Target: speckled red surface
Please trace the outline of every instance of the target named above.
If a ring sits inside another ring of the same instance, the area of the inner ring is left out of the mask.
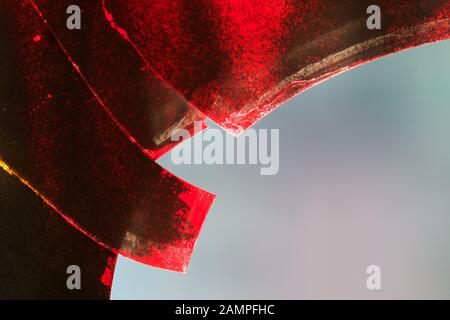
[[[215,122],[232,132],[240,133],[291,97],[318,83],[350,68],[384,55],[422,44],[449,38],[450,1],[446,0],[382,0],[378,1],[356,0],[255,0],[251,1],[237,0],[152,1],[144,0],[103,0],[106,9],[127,36],[141,51],[143,55],[152,65],[157,73]],[[370,30],[366,27],[367,7],[372,4],[380,5],[382,15],[382,30]]]
[[[450,0],[382,0],[375,2],[382,10],[382,30],[370,30],[366,27],[367,9],[374,1],[358,0],[251,0],[172,0],[5,0],[0,2],[0,65],[0,159],[3,170],[15,179],[15,184],[6,176],[4,186],[22,187],[19,193],[43,218],[31,221],[40,231],[43,224],[58,228],[63,221],[82,239],[69,232],[66,238],[59,232],[32,233],[41,248],[58,239],[74,245],[73,255],[86,262],[98,253],[98,263],[91,266],[93,297],[107,297],[105,288],[111,285],[117,253],[150,265],[180,271],[186,269],[201,227],[214,196],[179,179],[158,166],[154,161],[173,147],[170,135],[176,127],[192,130],[194,120],[204,121],[206,115],[232,133],[240,133],[291,97],[333,76],[369,61],[397,51],[450,38]],[[69,31],[66,27],[66,8],[74,3],[82,9],[82,29]],[[19,202],[7,202],[8,197],[1,197],[0,209],[19,207]],[[28,255],[15,253],[9,255],[22,264]],[[62,244],[41,252],[48,254],[67,248]],[[49,223],[48,211],[61,218],[58,223]],[[47,260],[57,267],[67,261],[62,258]],[[36,199],[45,203],[47,211],[37,207]],[[84,245],[90,248],[89,254],[80,254]],[[17,247],[3,245],[2,250],[12,250]],[[28,256],[38,252],[33,249]]]
[[[149,265],[180,271],[185,271],[203,221],[214,196],[177,178],[155,163],[140,142],[136,141],[111,113],[101,95],[96,92],[62,48],[45,22],[34,8],[30,1],[12,1],[5,5],[8,9],[8,49],[11,53],[8,63],[12,71],[7,85],[13,89],[3,96],[1,119],[2,126],[0,152],[1,160],[46,201],[50,204],[74,226],[108,249]]]

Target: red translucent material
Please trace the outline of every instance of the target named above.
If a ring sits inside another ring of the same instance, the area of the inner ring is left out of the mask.
[[[382,0],[378,1],[356,0],[301,0],[232,0],[160,1],[138,0],[103,0],[105,7],[123,33],[136,45],[158,74],[219,125],[238,134],[291,97],[330,77],[363,63],[387,54],[422,44],[450,38],[450,0]],[[381,8],[382,26],[380,30],[369,30],[366,25],[368,6],[376,3]]]
[[[177,142],[171,141],[171,134],[178,128],[187,129],[193,133],[194,121],[204,121],[204,115],[188,103],[185,98],[172,89],[169,84],[159,77],[131,43],[125,39],[113,28],[104,11],[101,1],[81,0],[76,3],[82,10],[82,29],[69,32],[66,25],[66,9],[74,2],[69,0],[48,1],[44,0],[33,0],[34,7],[46,22],[50,32],[54,35],[67,56],[78,69],[79,73],[103,102],[116,120],[128,133],[131,138],[136,140],[148,153],[152,159],[157,159],[171,149]]]
[[[60,45],[30,1],[19,1],[3,4],[6,9],[6,38],[2,45],[7,53],[2,62],[7,70],[6,87],[0,97],[3,109],[0,115],[0,157],[4,166],[77,229],[114,253],[120,253],[135,260],[155,266],[180,271],[186,269],[202,224],[213,199],[212,195],[181,180],[166,171],[148,157],[148,153],[111,114],[106,104],[93,88]]]
[[[214,196],[173,176],[153,161],[171,149],[176,143],[169,138],[177,127],[192,130],[194,121],[204,121],[206,115],[232,133],[240,133],[291,97],[333,76],[366,62],[397,51],[450,38],[450,0],[381,0],[376,2],[364,0],[253,0],[159,0],[41,0],[0,1],[0,161],[1,210],[17,211],[17,225],[11,224],[11,215],[1,224],[11,229],[2,235],[2,251],[11,257],[8,271],[16,264],[25,264],[28,256],[42,260],[41,267],[31,268],[31,275],[62,266],[72,259],[81,259],[90,274],[89,297],[108,297],[116,258],[119,253],[145,264],[185,272],[203,222]],[[69,31],[66,26],[67,7],[74,4],[82,8],[82,29]],[[368,7],[373,4],[381,7],[381,30],[369,30],[366,24]],[[31,243],[13,240],[21,233],[28,233],[34,245],[21,252],[20,247]],[[20,283],[26,291],[28,282],[40,289],[41,283],[11,279],[6,289]],[[38,215],[25,226],[27,209]],[[74,250],[58,258],[50,257],[69,248]],[[59,283],[59,278],[49,275],[48,283]],[[52,296],[59,295],[59,289],[51,292]]]
[[[112,278],[116,259],[116,255],[80,233],[68,223],[16,178],[0,169],[0,249],[2,257],[2,264],[0,270],[0,298],[5,299],[109,299],[111,290]],[[69,290],[66,285],[69,275],[66,271],[71,264],[80,267],[82,283],[82,290]]]

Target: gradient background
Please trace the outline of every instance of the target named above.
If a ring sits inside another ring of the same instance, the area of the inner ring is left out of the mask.
[[[112,293],[112,299],[292,299],[325,298],[450,298],[450,42],[446,41],[395,54],[342,74],[299,95],[262,120],[255,128],[280,128],[280,172],[274,176],[260,176],[258,166],[233,165],[203,166],[196,165],[174,166],[167,155],[159,163],[180,177],[217,195],[201,234],[187,274],[179,274],[150,267],[120,257],[116,269]],[[366,267],[372,264],[380,266],[382,273],[382,290],[370,292],[366,287]]]

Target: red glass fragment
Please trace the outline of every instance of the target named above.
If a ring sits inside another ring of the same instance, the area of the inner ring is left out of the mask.
[[[366,62],[397,51],[450,37],[450,0],[381,0],[376,3],[382,10],[382,30],[370,30],[366,27],[367,7],[375,3],[368,0],[254,0],[191,0],[156,1],[146,0],[19,0],[0,2],[0,128],[0,206],[8,231],[1,234],[2,250],[12,257],[6,270],[13,270],[14,264],[24,265],[28,259],[38,259],[43,266],[29,269],[31,275],[61,267],[74,257],[86,263],[93,284],[88,296],[105,298],[109,292],[117,253],[151,265],[179,271],[185,270],[201,226],[214,196],[176,178],[149,159],[156,159],[174,146],[169,134],[176,128],[192,129],[194,120],[204,120],[204,114],[231,132],[240,133],[291,97],[333,76]],[[82,8],[83,29],[71,32],[66,29],[66,8],[73,3]],[[31,290],[25,281],[16,280],[24,291]],[[46,281],[57,284],[61,280],[49,274]],[[16,224],[11,224],[13,210],[18,209]],[[31,238],[13,242],[28,231]],[[29,220],[23,213],[27,210],[37,215]],[[70,224],[63,224],[53,211],[61,215]],[[48,296],[59,296],[59,286]],[[8,282],[7,274],[2,273],[0,278]],[[41,288],[41,282],[35,281],[35,288]],[[73,252],[67,254],[68,246],[73,246]],[[56,252],[67,253],[55,258]],[[3,290],[15,286],[10,283]]]
[[[173,130],[180,128],[188,129],[193,134],[193,121],[204,121],[204,116],[166,83],[153,72],[151,67],[139,54],[129,41],[125,40],[111,25],[106,16],[101,1],[79,0],[75,3],[82,9],[82,29],[70,32],[66,27],[66,9],[75,2],[69,0],[48,1],[44,0],[33,0],[33,5],[45,21],[63,49],[82,75],[118,122],[148,153],[152,159],[157,159],[177,144],[170,139]]]
[[[116,24],[139,49],[159,74],[210,118],[231,132],[238,133],[247,128],[291,97],[337,74],[378,57],[422,44],[450,38],[450,0],[380,0],[375,2],[370,0],[301,0],[231,0],[158,1],[144,0],[103,0],[107,11],[111,14]],[[369,30],[366,25],[368,6],[376,3],[381,8],[382,18],[382,30]]]
[[[4,170],[0,170],[0,249],[2,258],[0,272],[0,298],[5,299],[109,299],[111,290],[112,277],[116,260],[116,255],[80,233],[75,229],[16,178]],[[73,265],[79,266],[81,273],[81,290],[69,290],[67,286],[67,268]],[[108,281],[103,281],[105,270],[109,270]]]
[[[81,231],[115,253],[120,253],[135,260],[155,266],[180,271],[186,269],[201,226],[213,199],[212,195],[176,178],[147,157],[146,151],[129,137],[126,130],[112,117],[107,107],[61,48],[51,31],[28,0],[3,3],[6,32],[2,45],[7,53],[2,61],[7,72],[1,81],[8,87],[0,93],[2,109],[0,116],[0,158],[21,181],[31,188],[44,200]],[[40,41],[35,41],[36,33],[40,35]]]

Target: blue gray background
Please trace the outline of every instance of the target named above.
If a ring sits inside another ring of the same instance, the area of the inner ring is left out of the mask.
[[[255,128],[280,128],[280,172],[274,176],[260,176],[257,166],[217,166],[173,165],[168,155],[159,163],[180,177],[218,195],[207,218],[187,273],[179,274],[150,267],[120,257],[116,269],[112,294],[112,299],[216,299],[389,298],[450,298],[450,41],[421,47],[392,55],[342,74],[299,95],[258,123]],[[366,267],[372,264],[380,266],[382,273],[382,290],[370,292],[366,287]]]

